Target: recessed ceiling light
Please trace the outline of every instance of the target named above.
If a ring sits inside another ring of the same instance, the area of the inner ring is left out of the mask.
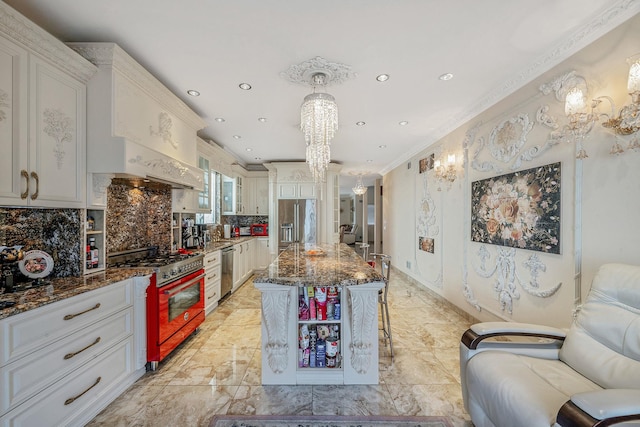
[[[242,137],[239,135],[233,135],[233,138],[235,139],[239,139]]]
[[[254,160],[261,160],[261,157],[254,157]]]
[[[225,119],[220,117],[218,117],[214,119],[216,121],[220,123],[225,122]]]
[[[376,81],[383,82],[388,80],[390,76],[387,74],[381,74],[376,77]]]
[[[406,121],[400,121],[399,124],[400,126],[404,126],[408,124],[410,122]]]
[[[248,152],[251,152],[252,150],[252,148],[246,148],[247,153]]]
[[[359,121],[355,123],[357,124],[355,125],[360,126],[364,126],[366,123],[363,121]]]
[[[266,122],[267,120],[267,119],[263,117],[259,117],[261,118],[258,118],[258,121],[262,123]]]
[[[371,163],[374,161],[371,159],[366,160],[367,163]]]
[[[195,97],[200,96],[200,92],[196,90],[189,90],[188,89],[187,94]]]
[[[443,81],[447,81],[452,79],[454,77],[452,73],[446,73],[439,76],[439,79]]]
[[[250,90],[252,88],[250,84],[246,83],[243,83],[239,84],[239,87],[243,90]]]
[[[383,149],[387,147],[386,145],[379,145],[379,147],[377,148]]]

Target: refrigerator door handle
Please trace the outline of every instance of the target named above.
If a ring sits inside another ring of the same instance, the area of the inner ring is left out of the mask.
[[[294,238],[293,240],[298,243],[300,242],[299,218],[299,204],[297,201],[294,205]]]

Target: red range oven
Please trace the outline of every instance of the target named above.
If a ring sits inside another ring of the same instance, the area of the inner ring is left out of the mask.
[[[108,258],[109,267],[146,267],[155,270],[146,292],[147,324],[147,360],[150,370],[157,370],[158,363],[168,356],[173,350],[195,331],[205,318],[204,310],[205,304],[205,276],[203,266],[204,254],[157,254],[157,248],[148,248],[111,254]]]
[[[268,224],[253,224],[249,227],[251,227],[251,235],[254,236],[268,236]]]
[[[147,361],[151,364],[150,369],[155,371],[158,363],[171,353],[174,349],[196,330],[205,319],[204,310],[204,289],[205,277],[204,270],[202,269],[162,286],[158,286],[153,279],[147,291]]]

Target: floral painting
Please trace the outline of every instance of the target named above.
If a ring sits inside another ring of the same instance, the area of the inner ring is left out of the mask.
[[[419,237],[418,245],[420,250],[431,253],[434,253],[434,240],[433,238],[423,237]]]
[[[560,212],[561,202],[560,193],[561,163],[547,165],[478,181],[472,183],[471,241],[559,254],[560,252]]]

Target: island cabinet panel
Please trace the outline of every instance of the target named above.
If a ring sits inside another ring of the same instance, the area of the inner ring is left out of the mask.
[[[261,291],[262,313],[262,384],[378,384],[378,292],[384,285],[383,278],[349,247],[343,244],[321,245],[310,250],[294,244],[281,254],[264,273],[254,276],[254,285]]]

